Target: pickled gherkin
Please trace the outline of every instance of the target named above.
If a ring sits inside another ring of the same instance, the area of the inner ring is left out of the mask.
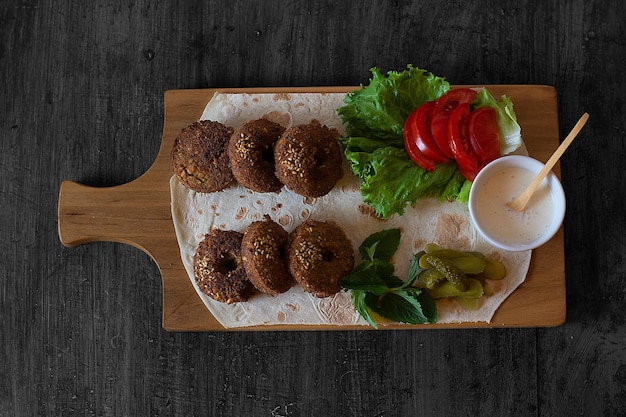
[[[499,280],[504,278],[506,274],[506,270],[505,266],[501,263],[493,260],[487,259],[486,261],[486,265],[485,269],[481,273],[485,278],[495,280]]]
[[[466,274],[454,265],[450,260],[433,255],[428,255],[427,253],[425,261],[429,264],[435,269],[445,276],[446,279],[451,283],[461,288],[465,288]]]
[[[487,259],[474,256],[464,256],[451,259],[450,260],[451,263],[466,274],[478,274],[483,273],[487,265]]]
[[[426,254],[435,254],[441,257],[450,259],[456,257],[466,256],[466,252],[461,251],[447,248],[443,248],[433,243],[426,244],[426,245],[424,250]]]
[[[445,248],[433,243],[428,243],[422,252],[415,256],[420,269],[417,281],[419,285],[423,286],[432,298],[453,298],[466,309],[475,309],[480,305],[479,300],[482,296],[489,296],[488,288],[484,287],[486,280],[494,280],[503,279],[506,274],[506,267],[500,262],[487,258],[484,254],[474,251],[463,251]]]
[[[434,268],[430,268],[422,271],[418,278],[426,287],[426,288],[431,289],[436,288],[440,284],[445,281],[446,281],[446,277],[440,272]]]
[[[434,243],[427,243],[424,248],[425,253],[431,253],[435,251],[443,249],[442,247]]]
[[[429,291],[429,295],[434,299],[452,297],[475,298],[475,299],[479,298],[485,293],[482,284],[477,280],[470,278],[467,281],[467,288],[461,292],[455,285],[449,282],[444,282],[437,287]]]

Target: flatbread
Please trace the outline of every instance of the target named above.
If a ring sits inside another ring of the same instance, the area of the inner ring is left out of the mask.
[[[261,220],[266,213],[289,232],[306,219],[335,221],[343,229],[352,243],[359,263],[357,248],[368,235],[383,229],[400,228],[402,232],[400,245],[393,259],[397,276],[407,277],[411,257],[429,242],[456,249],[479,251],[504,263],[508,275],[501,281],[488,281],[487,291],[494,295],[482,297],[478,310],[466,310],[452,300],[438,300],[438,323],[490,322],[497,308],[525,279],[532,252],[506,252],[491,246],[481,238],[471,223],[467,205],[455,202],[442,203],[437,199],[425,199],[406,209],[404,215],[382,220],[373,215],[373,210],[363,202],[359,189],[359,181],[344,161],[344,176],[329,194],[315,199],[302,197],[283,187],[280,193],[256,193],[238,185],[210,194],[198,193],[186,188],[173,175],[170,181],[172,216],[184,266],[197,293],[213,316],[226,328],[277,324],[308,325],[368,325],[354,310],[348,291],[342,291],[332,297],[317,298],[305,292],[297,285],[284,293],[274,296],[259,293],[246,302],[231,304],[220,303],[203,294],[196,285],[193,272],[193,256],[199,243],[211,227],[243,232],[251,222]],[[343,104],[344,93],[252,94],[228,94],[216,93],[207,105],[201,118],[218,121],[235,128],[246,121],[265,117],[280,123],[287,128],[316,119],[329,127],[335,127],[344,135],[346,130],[335,110]]]

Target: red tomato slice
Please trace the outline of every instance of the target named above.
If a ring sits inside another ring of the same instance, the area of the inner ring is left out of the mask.
[[[417,108],[410,114],[405,123],[405,131],[409,131],[412,136],[408,139],[414,141],[418,150],[422,152],[427,158],[437,163],[442,163],[448,161],[448,157],[443,154],[432,135],[431,130],[431,124],[432,112],[435,104],[434,100],[423,104]]]
[[[436,167],[435,162],[429,159],[418,149],[414,138],[416,137],[415,125],[412,123],[405,123],[403,131],[405,149],[407,153],[413,162],[422,168],[427,171],[434,171]]]
[[[448,91],[437,100],[433,109],[433,113],[431,125],[431,132],[436,142],[443,153],[449,158],[455,158],[449,147],[448,128],[448,120],[453,110],[461,103],[471,103],[475,99],[477,92],[473,90],[465,88],[460,88]]]
[[[440,149],[445,156],[451,159],[454,159],[454,156],[452,152],[449,148],[448,141],[448,136],[447,132],[448,128],[449,113],[433,114],[431,122],[431,132],[434,139]]]
[[[477,91],[467,88],[456,88],[449,91],[436,100],[435,107],[433,111],[436,113],[448,112],[449,113],[456,108],[459,104],[464,103],[469,104],[473,102],[477,94]]]
[[[491,107],[482,107],[471,112],[469,123],[469,136],[472,147],[477,156],[481,168],[487,164],[500,156],[500,145],[496,113],[495,109]]]
[[[448,130],[449,140],[449,145],[455,157],[459,170],[467,180],[473,181],[479,169],[478,163],[478,159],[472,148],[469,137],[469,131],[470,109],[468,103],[461,103],[453,110],[449,118]]]

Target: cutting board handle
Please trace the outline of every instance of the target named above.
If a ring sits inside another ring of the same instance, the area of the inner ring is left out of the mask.
[[[144,244],[145,237],[149,235],[149,211],[140,191],[132,182],[118,186],[110,187],[92,187],[65,180],[60,186],[58,205],[58,229],[60,239],[63,245],[70,247],[92,242],[103,241],[118,242],[128,244],[148,252]]]

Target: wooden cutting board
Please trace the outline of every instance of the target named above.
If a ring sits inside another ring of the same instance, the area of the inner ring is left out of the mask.
[[[199,119],[206,105],[216,91],[230,93],[348,92],[356,87],[311,87],[305,88],[207,89],[171,90],[165,92],[165,119],[161,146],[155,161],[147,172],[132,182],[118,186],[102,188],[90,187],[66,180],[61,183],[58,204],[58,222],[60,241],[69,247],[96,241],[109,241],[125,243],[140,249],[152,257],[160,269],[163,283],[163,327],[170,331],[206,331],[225,330],[209,312],[195,291],[183,266],[171,216],[169,181],[172,174],[170,152],[175,138],[182,128]],[[490,323],[471,323],[424,325],[396,325],[383,327],[394,329],[462,328],[475,327],[544,327],[560,325],[565,322],[566,310],[563,227],[553,239],[533,252],[530,268],[525,282],[500,306]],[[545,163],[559,143],[558,119],[556,91],[553,87],[538,85],[493,85],[486,88],[496,97],[506,94],[513,100],[518,121],[522,128],[522,135],[530,155]],[[237,329],[244,330],[324,330],[369,329],[362,326],[330,326],[277,325]],[[553,170],[560,177],[560,166]]]

